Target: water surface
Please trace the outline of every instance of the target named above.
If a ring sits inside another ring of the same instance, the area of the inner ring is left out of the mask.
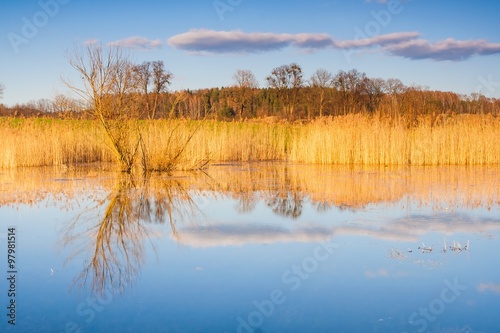
[[[69,170],[47,169],[26,169],[0,172],[0,238],[2,274],[8,278],[7,241],[9,227],[16,227],[16,326],[8,323],[8,286],[3,284],[0,298],[4,314],[0,326],[2,332],[466,332],[500,332],[500,277],[497,256],[500,251],[500,169],[477,167],[359,168],[252,163],[233,165],[214,165],[204,172],[135,177],[94,169]]]

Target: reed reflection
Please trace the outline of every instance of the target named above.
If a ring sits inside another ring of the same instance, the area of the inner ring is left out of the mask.
[[[325,211],[335,207],[341,210],[356,211],[370,205],[389,205],[398,204],[406,200],[414,202],[418,206],[429,206],[438,210],[455,207],[476,209],[481,207],[490,208],[500,205],[500,167],[459,167],[445,166],[441,167],[379,168],[340,166],[292,165],[283,163],[260,163],[234,166],[211,166],[203,177],[193,177],[188,174],[181,174],[176,179],[185,188],[206,192],[215,191],[217,195],[226,196],[237,201],[237,211],[242,212],[252,212],[259,202],[263,202],[277,214],[292,217],[301,215],[306,201],[319,211]],[[14,206],[25,205],[34,205],[52,199],[60,205],[82,197],[94,196],[96,193],[114,191],[116,177],[113,173],[94,170],[86,170],[79,172],[60,172],[44,169],[10,170],[0,173],[0,205]],[[155,183],[158,177],[150,177]],[[162,208],[158,212],[161,220]],[[145,206],[149,205],[145,196]],[[74,209],[69,204],[67,209]],[[145,212],[153,213],[150,209]]]

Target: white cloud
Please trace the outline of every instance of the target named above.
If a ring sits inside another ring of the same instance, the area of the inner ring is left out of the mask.
[[[465,60],[473,56],[479,56],[500,54],[500,43],[492,43],[485,40],[473,40],[461,41],[450,38],[443,41],[431,42],[421,38],[419,32],[398,32],[386,34],[382,34],[365,39],[339,40],[325,33],[305,33],[295,34],[262,32],[248,33],[237,30],[233,31],[221,31],[202,29],[190,31],[173,36],[168,40],[168,44],[177,49],[199,54],[257,53],[282,50],[287,47],[295,47],[309,51],[328,48],[345,50],[354,49],[377,48],[390,54],[411,59],[425,59],[459,61]]]
[[[94,45],[99,43],[101,42],[97,39],[89,39],[87,40],[82,44],[87,45]]]
[[[323,48],[332,44],[331,38],[326,34],[313,34],[309,33],[297,34],[253,33],[247,33],[240,31],[220,31],[200,29],[201,30],[193,30],[173,36],[167,41],[170,45],[176,48],[192,52],[213,53],[249,53],[279,50],[292,45],[304,48]]]
[[[149,50],[161,47],[163,43],[160,39],[152,40],[143,37],[139,37],[133,36],[135,37],[130,37],[125,39],[114,41],[107,44],[110,46],[114,46],[142,50]]]
[[[342,41],[338,41],[334,44],[337,48],[346,49],[353,49],[370,47],[374,46],[378,46],[397,45],[404,42],[413,40],[419,37],[419,32],[400,32],[398,33],[394,33],[378,35],[370,38],[353,40]]]
[[[461,41],[450,38],[445,40],[432,43],[426,40],[418,39],[403,41],[401,43],[391,45],[386,48],[392,54],[412,59],[423,59],[446,60],[451,60],[456,61],[465,60],[475,55],[485,55],[500,54],[500,43],[490,43],[485,40],[473,40]]]
[[[386,34],[364,39],[343,41],[335,40],[326,33],[311,33],[289,34],[263,33],[247,33],[240,31],[220,31],[200,29],[201,30],[193,30],[173,36],[167,41],[170,45],[178,49],[199,53],[247,53],[279,50],[289,46],[293,46],[306,49],[322,49],[328,47],[346,49],[388,45],[417,38],[420,35],[416,32],[406,32]]]

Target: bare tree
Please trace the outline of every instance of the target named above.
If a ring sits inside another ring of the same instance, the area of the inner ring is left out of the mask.
[[[320,118],[322,117],[324,112],[324,108],[326,104],[328,93],[334,85],[334,77],[332,73],[324,69],[318,69],[311,77],[309,80],[309,85],[312,89],[317,106]]]
[[[151,62],[143,62],[142,64],[134,66],[133,70],[135,82],[137,86],[139,94],[142,94],[144,102],[144,108],[148,114],[150,109],[149,96],[149,92],[151,80]]]
[[[399,102],[398,100],[400,95],[404,93],[407,89],[404,85],[399,79],[391,78],[386,80],[385,86],[385,90],[391,97],[391,114],[394,118],[396,116],[396,112],[399,106]]]
[[[402,82],[398,79],[392,78],[390,78],[386,80],[385,88],[387,93],[391,94],[392,95],[399,94],[403,93],[406,89],[406,88]]]
[[[151,118],[154,119],[156,115],[158,107],[160,95],[162,92],[166,91],[168,87],[171,83],[172,77],[173,79],[173,74],[165,69],[163,61],[153,61],[152,64],[153,86],[153,104],[152,109]]]
[[[5,86],[4,85],[0,83],[0,99],[3,98],[3,94],[5,90]]]
[[[304,84],[302,70],[299,64],[293,63],[288,65],[283,65],[273,69],[271,75],[266,78],[269,86],[277,90],[280,99],[283,104],[286,114],[292,119],[294,115],[294,111],[298,98],[298,94],[300,89]]]
[[[101,121],[106,128],[106,120],[120,118],[132,118],[127,106],[122,99],[127,98],[126,94],[133,92],[134,85],[132,81],[133,77],[132,73],[133,67],[127,55],[123,54],[122,49],[115,47],[111,47],[105,50],[101,45],[88,45],[84,50],[77,48],[67,55],[68,62],[78,73],[82,80],[81,84],[77,84],[65,79],[62,80],[68,87],[89,105],[89,111],[90,115]],[[115,108],[122,105],[125,108]]]
[[[63,80],[66,85],[89,105],[89,112],[91,116],[99,120],[104,129],[109,140],[109,147],[120,164],[123,171],[130,172],[137,154],[140,142],[137,136],[137,124],[130,121],[137,118],[136,103],[133,103],[134,92],[137,88],[134,81],[133,66],[128,56],[124,54],[120,48],[114,47],[105,50],[101,45],[89,45],[84,49],[76,49],[67,55],[69,63],[78,73],[82,79],[82,84],[78,85],[72,83],[68,80]]]
[[[161,93],[166,91],[171,82],[173,75],[169,71],[165,70],[163,61],[155,61],[151,62],[145,62],[139,65],[134,66],[135,79],[140,92],[143,97],[146,112],[149,119],[154,119],[157,114]]]
[[[26,103],[25,106],[31,109],[39,111],[41,113],[50,113],[54,111],[53,106],[53,104],[51,100],[43,98],[36,100],[31,100]]]
[[[369,112],[375,112],[378,108],[384,94],[385,87],[386,81],[380,78],[365,78],[364,88],[365,92],[368,97],[368,102],[367,107]]]
[[[258,82],[251,70],[244,70],[238,69],[233,76],[233,79],[235,83],[234,86],[236,88],[234,97],[236,102],[238,106],[238,110],[239,118],[242,119],[244,110],[252,95],[254,89],[258,88]]]
[[[359,107],[362,101],[361,95],[365,90],[366,78],[366,74],[360,72],[355,69],[353,69],[347,72],[340,70],[334,78],[334,82],[335,86],[339,92],[341,97],[342,107],[344,116],[345,114],[356,112],[354,111],[362,109]]]
[[[84,110],[84,105],[77,100],[62,94],[57,94],[52,102],[52,108],[54,112],[62,116],[71,115],[72,112],[76,112]]]

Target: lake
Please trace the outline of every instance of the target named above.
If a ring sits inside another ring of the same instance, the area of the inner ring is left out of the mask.
[[[0,295],[2,313],[1,332],[409,332],[500,332],[500,269],[496,257],[500,252],[500,167],[349,167],[270,163],[245,163],[228,165],[213,165],[205,171],[136,177],[95,168],[37,168],[0,171],[0,265],[3,278]]]

